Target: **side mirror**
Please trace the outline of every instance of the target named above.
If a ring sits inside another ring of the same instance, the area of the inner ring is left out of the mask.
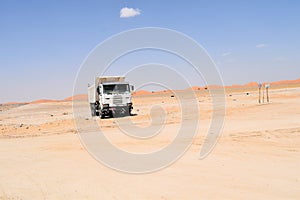
[[[98,86],[97,89],[98,96],[99,94],[101,96],[102,95],[100,91],[101,90],[101,86]]]
[[[134,86],[132,85],[130,85],[130,90],[133,91],[134,91]]]

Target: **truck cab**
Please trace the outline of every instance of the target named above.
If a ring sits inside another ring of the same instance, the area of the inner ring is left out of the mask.
[[[89,86],[88,91],[89,100],[91,112],[91,116],[99,116],[104,119],[106,116],[110,117],[131,115],[131,112],[133,108],[131,93],[133,91],[133,87],[129,83],[125,81],[125,77],[96,77],[95,84]]]

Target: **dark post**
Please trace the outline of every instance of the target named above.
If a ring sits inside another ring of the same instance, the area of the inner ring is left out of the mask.
[[[258,84],[259,92],[259,98],[258,101],[260,105],[261,102],[261,92],[262,84],[260,83]]]
[[[263,95],[262,102],[264,103],[265,96],[264,87],[265,89],[265,84],[263,84],[262,91]]]
[[[267,101],[269,104],[269,95],[268,91],[270,86],[270,84],[266,84],[265,87],[266,89]]]

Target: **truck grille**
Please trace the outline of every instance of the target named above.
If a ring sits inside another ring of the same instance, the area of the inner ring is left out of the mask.
[[[118,104],[122,104],[122,96],[118,95],[119,96],[114,96],[113,99],[113,104],[118,105]]]

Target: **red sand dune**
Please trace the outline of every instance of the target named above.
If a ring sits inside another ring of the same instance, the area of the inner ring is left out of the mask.
[[[205,89],[198,86],[193,86],[190,88],[186,88],[194,91],[200,90],[203,89]]]
[[[297,80],[286,80],[273,82],[269,83],[272,85],[281,85],[294,84],[298,84],[300,83],[300,79],[295,79]],[[225,86],[225,88],[235,88],[252,87],[257,87],[258,85],[258,83],[256,82],[249,82],[249,83],[242,85],[236,84],[228,86]],[[204,88],[210,89],[214,89],[219,88],[222,86],[215,85],[212,85],[203,87],[195,86],[186,89],[190,89],[194,91],[197,90],[206,89]]]
[[[151,94],[151,92],[144,90],[139,90],[134,92],[133,91],[133,95],[142,95]]]
[[[60,100],[54,100],[44,99],[40,99],[42,100],[38,100],[30,102],[29,104],[36,104],[45,103],[56,102],[60,102]]]
[[[178,90],[163,90],[159,91],[156,91],[153,93],[157,94],[161,94],[172,93],[180,91]]]
[[[214,89],[218,89],[223,87],[224,86],[216,85],[209,85],[203,88]]]
[[[276,85],[283,84],[281,85],[286,84],[295,84],[300,83],[300,79],[295,79],[297,80],[284,80],[270,83]]]
[[[225,88],[239,88],[244,86],[237,84],[233,84],[235,85],[225,86]]]
[[[258,85],[258,83],[256,82],[250,82],[246,84],[243,86],[250,87],[257,87]]]
[[[258,85],[258,83],[256,82],[250,82],[248,83],[243,85],[237,84],[232,85],[228,86],[225,86],[225,88],[237,88],[252,87],[257,87]],[[220,87],[219,85],[218,87]]]
[[[81,94],[79,95],[75,95],[67,98],[63,100],[65,100],[65,101],[80,100],[87,100],[88,98],[89,97],[85,94]]]

